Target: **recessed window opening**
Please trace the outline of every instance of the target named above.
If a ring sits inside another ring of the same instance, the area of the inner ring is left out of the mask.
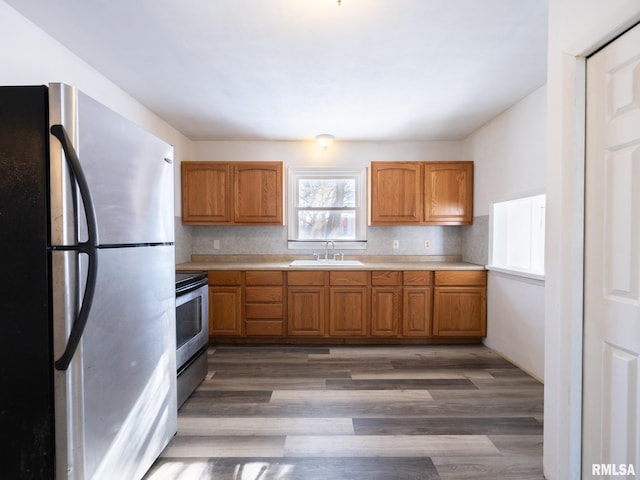
[[[289,171],[288,224],[289,248],[313,248],[329,240],[340,243],[340,248],[363,248],[366,240],[366,196],[364,190],[366,176],[365,171],[339,170],[330,169],[320,170],[293,169]]]
[[[540,276],[544,276],[545,209],[546,197],[545,193],[492,203],[491,226],[490,267],[501,270],[507,270]]]

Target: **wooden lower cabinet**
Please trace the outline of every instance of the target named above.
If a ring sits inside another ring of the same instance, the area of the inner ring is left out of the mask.
[[[486,271],[444,271],[436,272],[435,279],[433,316],[434,335],[441,337],[486,337]]]
[[[399,333],[399,325],[402,312],[402,305],[401,301],[402,293],[402,272],[398,271],[375,271],[371,273],[371,310],[370,333],[371,337],[396,337]]]
[[[329,317],[329,332],[330,336],[365,336],[368,334],[369,312],[369,292],[367,287],[330,287],[330,291],[329,302],[330,306]]]
[[[290,287],[288,289],[288,334],[292,336],[323,336],[325,332],[325,287]]]
[[[244,314],[245,320],[245,331],[247,336],[283,336],[285,332],[284,271],[246,271],[245,276]]]
[[[398,333],[398,327],[401,311],[400,288],[396,287],[372,287],[371,292],[371,311],[370,334],[374,337],[395,337]]]
[[[405,271],[403,274],[403,298],[402,335],[408,337],[429,337],[432,333],[432,277],[433,273],[430,271]]]
[[[403,310],[402,335],[409,337],[413,336],[426,337],[431,335],[431,301],[432,289],[429,287],[405,287],[403,290]]]
[[[242,272],[238,271],[210,271],[208,275],[209,294],[209,335],[237,336],[243,334],[242,327]]]
[[[326,275],[325,271],[297,271],[287,273],[287,283],[288,287],[287,300],[288,321],[287,330],[289,336],[321,336],[325,335]]]
[[[468,342],[486,336],[486,271],[481,271],[314,271],[209,271],[209,320],[210,336],[240,340],[263,337],[264,341],[299,337],[312,341],[344,342],[379,341],[384,343],[429,341],[436,342],[450,339],[454,342]]]
[[[234,336],[242,334],[242,294],[241,287],[231,287],[209,286],[209,336],[224,335],[230,335]]]
[[[369,330],[368,326],[369,320],[369,304],[370,272],[364,271],[329,271],[329,336],[366,336]]]

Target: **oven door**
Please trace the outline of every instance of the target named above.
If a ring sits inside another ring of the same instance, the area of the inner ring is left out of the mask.
[[[208,287],[206,284],[196,289],[192,290],[180,295],[176,299],[176,344],[177,348],[176,357],[176,362],[178,371],[204,346],[208,344]]]

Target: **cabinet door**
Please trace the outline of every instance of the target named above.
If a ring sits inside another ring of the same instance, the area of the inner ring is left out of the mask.
[[[331,336],[363,336],[367,335],[367,325],[369,317],[369,291],[368,287],[330,287],[330,314],[329,323]]]
[[[305,287],[297,286],[290,286],[288,289],[288,303],[287,307],[288,317],[288,334],[292,336],[320,336],[324,335],[325,316],[325,288],[316,286]]]
[[[372,307],[371,314],[371,336],[396,336],[398,332],[398,326],[401,308],[400,301],[400,287],[372,287],[372,294],[371,303]]]
[[[210,224],[229,224],[232,219],[230,190],[231,192],[230,168],[228,163],[210,162],[182,162],[181,167],[182,202],[182,223],[195,225]]]
[[[282,178],[283,172],[282,163],[274,162],[243,162],[234,164],[234,223],[260,224],[283,225],[283,195]]]
[[[423,213],[422,184],[422,165],[417,162],[371,162],[371,173],[370,191],[371,199],[371,225],[418,224],[422,223]]]
[[[401,299],[402,272],[398,271],[373,271],[371,274],[371,312],[370,335],[374,337],[383,336],[392,337],[398,335],[402,308]]]
[[[242,295],[240,286],[232,287],[209,286],[209,332],[210,336],[221,335],[242,335]]]
[[[473,219],[473,162],[428,162],[424,164],[424,223],[434,225],[452,225],[471,224]]]
[[[431,301],[432,291],[431,287],[409,287],[405,286],[403,290],[403,297],[402,336],[418,336],[422,337],[431,335]]]
[[[444,337],[482,337],[486,335],[486,287],[468,286],[469,287],[452,286],[448,287],[436,287],[434,293],[434,335]]]

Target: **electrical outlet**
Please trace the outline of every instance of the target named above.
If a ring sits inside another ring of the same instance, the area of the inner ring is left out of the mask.
[[[399,247],[399,240],[393,240],[392,244],[393,248],[394,249],[398,249]]]
[[[213,248],[216,249],[220,249],[220,240],[218,239],[214,239],[213,242]]]
[[[431,245],[429,240],[425,240],[424,244],[424,248],[428,250],[431,248]]]

